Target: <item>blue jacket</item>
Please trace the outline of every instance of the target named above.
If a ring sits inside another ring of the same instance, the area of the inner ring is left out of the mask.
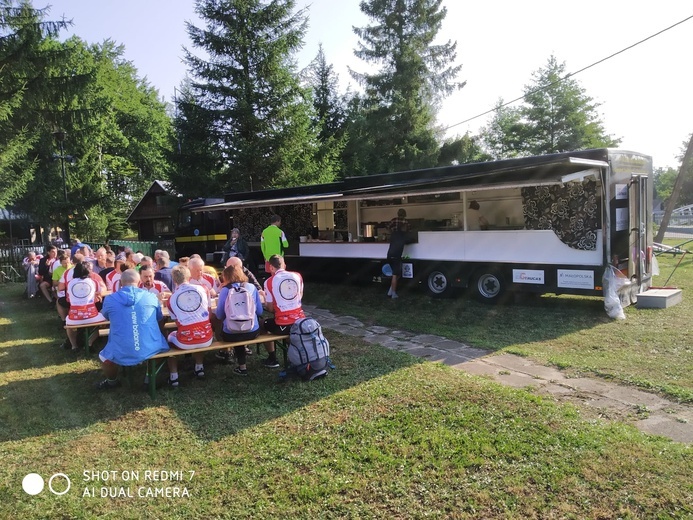
[[[169,346],[159,327],[159,321],[163,320],[163,315],[160,303],[156,296],[143,289],[127,286],[105,298],[102,310],[103,316],[110,321],[110,331],[107,344],[101,352],[102,357],[122,366],[135,366],[155,354],[169,350]]]

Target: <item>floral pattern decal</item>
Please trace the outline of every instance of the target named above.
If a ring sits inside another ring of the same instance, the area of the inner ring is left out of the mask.
[[[597,231],[600,227],[600,207],[597,188],[597,182],[593,180],[586,180],[580,183],[576,182],[553,186],[543,186],[522,188],[523,214],[526,229],[553,230],[562,242],[575,249],[584,250],[596,250]]]

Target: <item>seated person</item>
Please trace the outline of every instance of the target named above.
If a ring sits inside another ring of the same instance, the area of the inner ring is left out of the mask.
[[[139,270],[141,280],[139,286],[140,287],[155,295],[161,300],[168,298],[171,293],[170,289],[163,281],[155,280],[155,273],[154,268],[148,265],[142,265]]]
[[[159,353],[169,350],[167,342],[161,331],[161,324],[164,318],[159,300],[151,293],[137,287],[140,280],[139,273],[133,269],[129,269],[121,274],[121,289],[105,298],[101,313],[110,323],[110,331],[107,344],[99,355],[106,378],[96,386],[100,389],[110,389],[121,385],[117,378],[118,366],[134,366]]]
[[[70,305],[66,321],[66,325],[85,325],[107,321],[97,308],[97,302],[100,302],[106,290],[105,285],[100,277],[92,272],[92,263],[86,260],[76,262],[76,264],[72,271],[72,278],[67,282],[66,297]],[[78,329],[67,329],[67,334],[73,351],[79,349],[77,343]],[[95,331],[89,339],[91,345],[98,335],[98,331]]]
[[[259,317],[263,311],[262,302],[258,291],[248,280],[244,274],[242,268],[233,265],[226,268],[223,272],[223,278],[225,285],[220,289],[219,300],[216,310],[216,318],[222,323],[221,335],[223,340],[229,342],[237,342],[256,338],[260,334]],[[234,370],[235,374],[243,376],[247,375],[246,355],[246,345],[233,347],[238,365]],[[230,309],[234,309],[233,314]]]
[[[299,273],[286,270],[284,258],[279,255],[272,255],[267,262],[271,276],[265,282],[265,307],[268,312],[274,313],[274,317],[264,321],[265,330],[270,333],[281,335],[289,334],[292,324],[297,320],[305,317],[302,307],[302,299],[304,287],[302,278]],[[268,352],[268,358],[262,361],[267,368],[278,368],[274,343],[270,342],[265,345]]]
[[[192,349],[210,346],[214,339],[214,334],[210,320],[207,293],[201,286],[190,283],[190,272],[187,266],[179,265],[172,269],[172,276],[176,289],[168,300],[167,305],[171,319],[176,320],[177,330],[170,333],[168,337],[168,342],[181,349]],[[168,363],[170,374],[168,382],[171,387],[179,387],[177,361],[177,357],[168,357]],[[194,374],[199,379],[204,379],[205,375],[203,362],[204,352],[192,352],[195,362]]]

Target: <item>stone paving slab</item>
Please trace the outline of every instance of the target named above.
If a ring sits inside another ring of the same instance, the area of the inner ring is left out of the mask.
[[[447,340],[448,339],[440,336],[427,334],[417,335],[410,339],[413,342],[418,343],[430,346],[432,346],[436,344]]]

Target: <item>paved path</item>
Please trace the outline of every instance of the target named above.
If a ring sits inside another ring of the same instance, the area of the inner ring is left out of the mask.
[[[525,358],[509,354],[495,354],[435,335],[414,333],[377,326],[367,327],[356,318],[348,316],[337,316],[326,310],[304,305],[304,310],[318,320],[323,327],[351,336],[361,337],[365,341],[408,353],[435,362],[440,362],[475,375],[486,376],[500,383],[519,388],[531,388],[538,393],[552,396],[557,400],[577,404],[589,416],[628,422],[644,432],[664,436],[678,442],[693,443],[693,406],[679,404],[630,386],[620,385],[597,379],[583,378],[568,378],[558,369],[537,364]]]

